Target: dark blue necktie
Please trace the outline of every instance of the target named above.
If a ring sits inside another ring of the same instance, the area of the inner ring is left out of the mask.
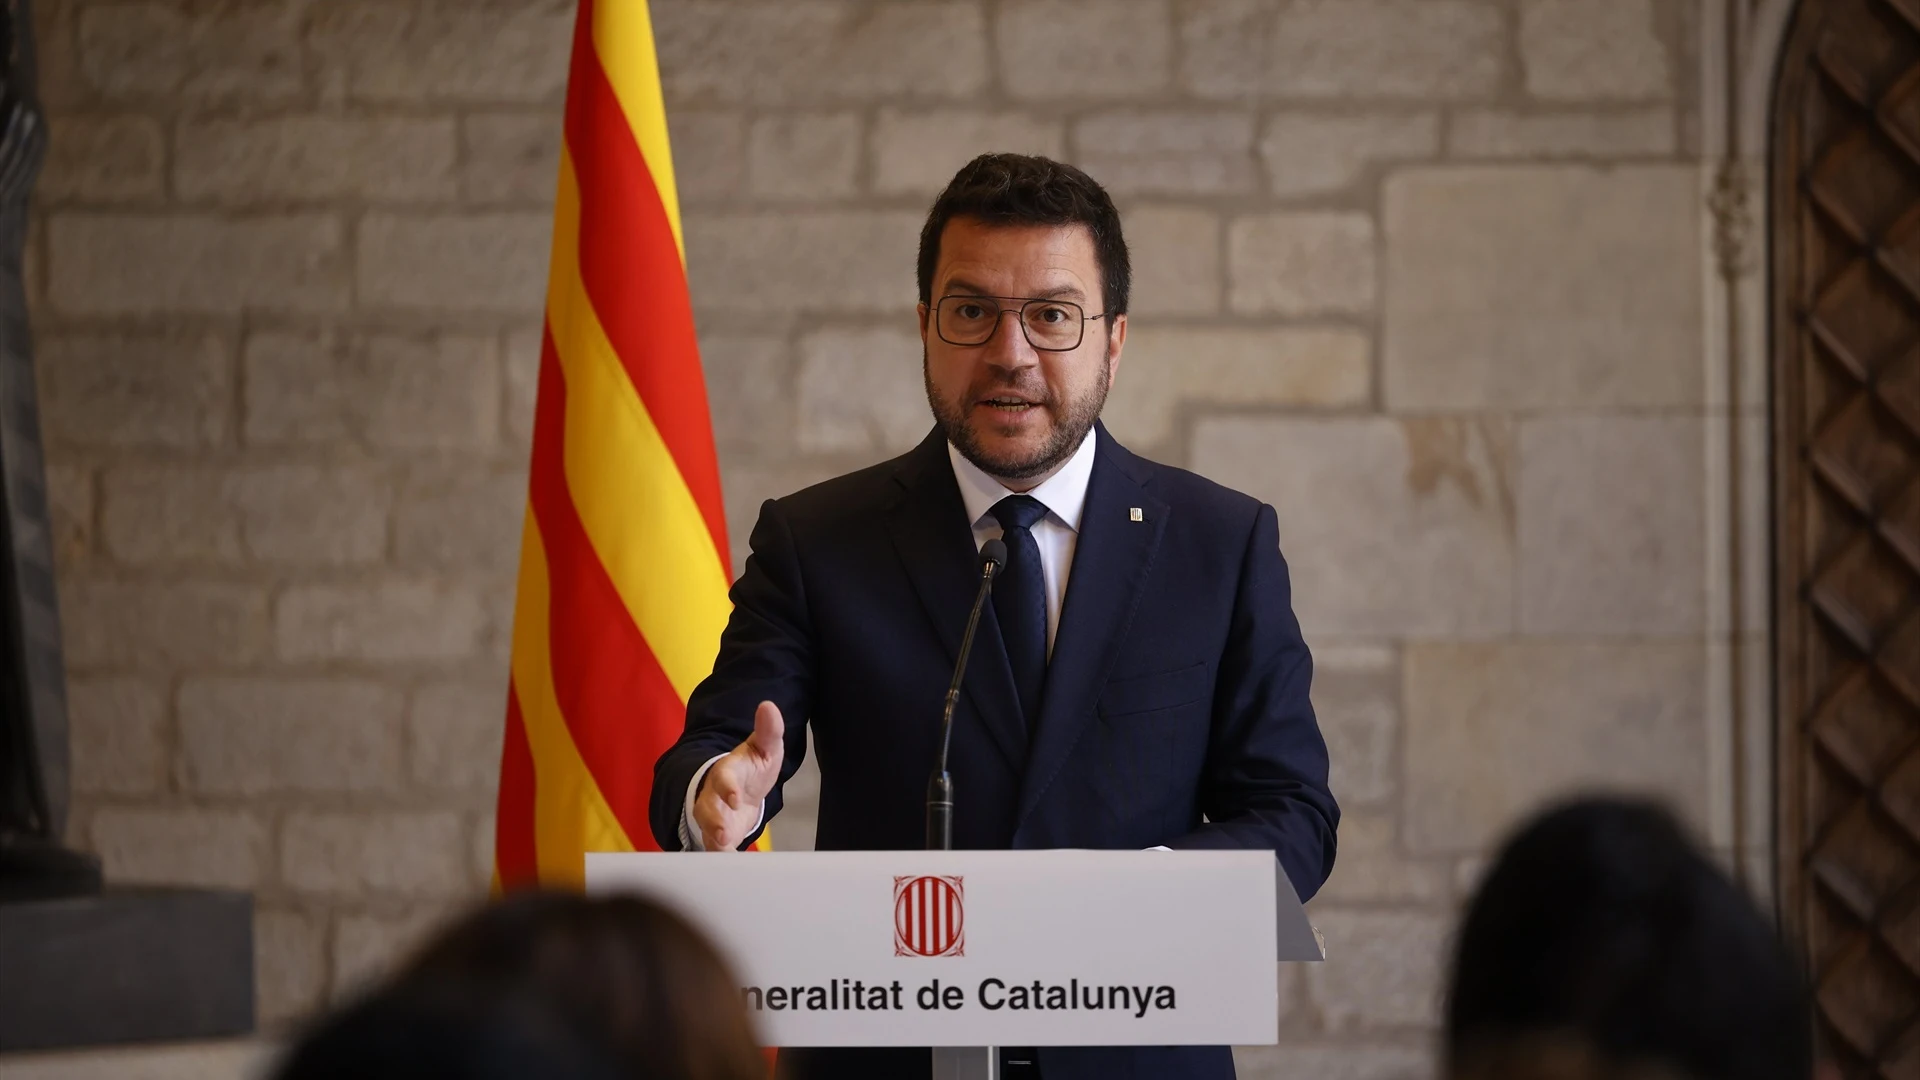
[[[1047,603],[1044,577],[1039,548],[1030,528],[1048,513],[1044,505],[1028,495],[1011,495],[996,503],[990,512],[1000,522],[1008,552],[1007,564],[996,579],[991,597],[1016,684],[1029,737],[1036,730],[1047,667]]]

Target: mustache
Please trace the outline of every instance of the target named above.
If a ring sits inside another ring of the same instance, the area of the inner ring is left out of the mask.
[[[977,383],[968,388],[967,401],[972,404],[1002,396],[1015,396],[1040,405],[1051,405],[1055,403],[1054,395],[1042,379],[997,378],[981,383]]]

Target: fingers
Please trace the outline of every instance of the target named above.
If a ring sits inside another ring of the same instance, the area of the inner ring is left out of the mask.
[[[695,805],[694,822],[699,828],[703,847],[709,851],[725,851],[734,849],[751,826],[751,819],[726,800],[709,791],[701,796]]]
[[[733,756],[729,755],[715,762],[708,772],[700,797],[714,796],[730,807],[737,807],[737,801],[741,794],[741,779],[735,766]]]
[[[711,807],[704,804],[704,799],[702,805],[696,805],[693,824],[699,828],[702,849],[710,851],[721,850],[726,838],[724,825],[718,814],[714,813]]]
[[[742,795],[738,778],[729,758],[722,758],[709,769],[701,790],[695,800],[693,818],[701,833],[703,845],[707,850],[724,850],[731,830],[729,826],[732,818],[737,815]]]

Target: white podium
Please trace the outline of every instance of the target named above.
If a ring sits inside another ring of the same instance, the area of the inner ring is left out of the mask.
[[[640,890],[680,910],[718,942],[743,981],[742,996],[766,1045],[799,1047],[934,1046],[937,1080],[998,1076],[995,1046],[1272,1044],[1277,1041],[1278,961],[1318,961],[1324,956],[1317,934],[1270,851],[1053,851],[588,854],[585,873],[588,892]]]

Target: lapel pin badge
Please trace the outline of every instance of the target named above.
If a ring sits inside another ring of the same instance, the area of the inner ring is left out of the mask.
[[[1129,510],[1129,517],[1132,522],[1142,522],[1144,518],[1142,509],[1138,507],[1131,507]]]

